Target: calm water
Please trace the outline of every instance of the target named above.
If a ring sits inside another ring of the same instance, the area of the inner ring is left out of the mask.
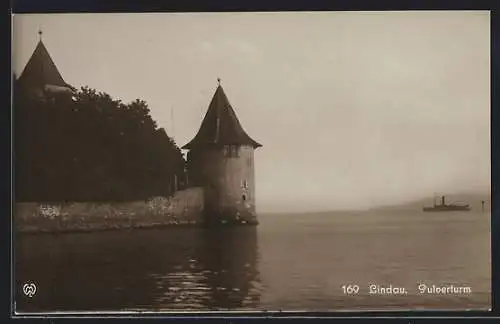
[[[129,231],[54,235],[29,235],[17,237],[16,252],[17,311],[154,310],[218,309],[289,310],[426,309],[488,309],[490,305],[490,215],[486,213],[417,213],[404,214],[388,213],[345,213],[286,215],[260,215],[260,226],[209,230],[194,228],[173,228]],[[471,293],[444,295],[419,294],[418,283],[441,286],[453,284],[457,287],[470,287]],[[390,285],[407,288],[404,296],[369,295],[369,284]],[[27,281],[37,284],[36,295],[29,299],[23,295],[21,286]],[[345,295],[341,285],[356,284],[360,287],[358,294]]]

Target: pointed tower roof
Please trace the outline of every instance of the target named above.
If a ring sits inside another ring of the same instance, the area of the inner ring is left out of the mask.
[[[40,37],[40,39],[30,59],[26,65],[18,80],[21,85],[31,88],[48,89],[59,89],[64,88],[74,90],[72,86],[65,82],[52,59],[45,46]],[[41,32],[39,32],[40,36]]]
[[[249,145],[255,148],[262,146],[247,134],[242,127],[220,83],[219,79],[219,84],[212,99],[204,119],[196,136],[188,143],[181,148],[186,149],[191,149],[197,146],[212,145],[216,144],[221,145]]]

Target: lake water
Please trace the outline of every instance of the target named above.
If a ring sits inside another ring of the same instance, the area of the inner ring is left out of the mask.
[[[20,312],[150,310],[212,310],[229,309],[333,311],[337,310],[438,309],[490,309],[491,298],[490,214],[470,212],[447,213],[397,212],[259,215],[260,225],[256,227],[241,227],[212,230],[196,228],[174,228],[53,235],[18,235],[16,243],[16,310]],[[405,288],[405,295],[370,295],[369,285]],[[448,288],[448,293],[420,293],[417,286],[422,283],[429,286],[461,288],[462,293],[455,293]],[[22,287],[27,281],[36,284],[36,294],[29,299],[23,294]],[[351,285],[348,294],[343,291],[342,285]]]

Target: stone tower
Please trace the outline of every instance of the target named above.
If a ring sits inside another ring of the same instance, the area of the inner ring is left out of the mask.
[[[188,178],[191,185],[204,187],[204,203],[205,221],[210,224],[228,223],[247,224],[257,224],[255,209],[255,187],[254,150],[262,146],[245,133],[218,79],[219,83],[199,130],[195,137],[182,148],[188,150],[187,159]]]
[[[76,89],[64,81],[60,73],[45,46],[42,40],[42,31],[39,31],[40,39],[33,53],[17,81],[17,86],[27,92],[28,94],[33,95],[39,98],[43,98],[64,95],[71,95]]]

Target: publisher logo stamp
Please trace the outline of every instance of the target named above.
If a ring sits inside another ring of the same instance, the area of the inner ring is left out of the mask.
[[[33,283],[25,283],[23,286],[23,292],[26,296],[30,298],[34,296],[36,293],[36,289],[37,291],[36,285]]]

